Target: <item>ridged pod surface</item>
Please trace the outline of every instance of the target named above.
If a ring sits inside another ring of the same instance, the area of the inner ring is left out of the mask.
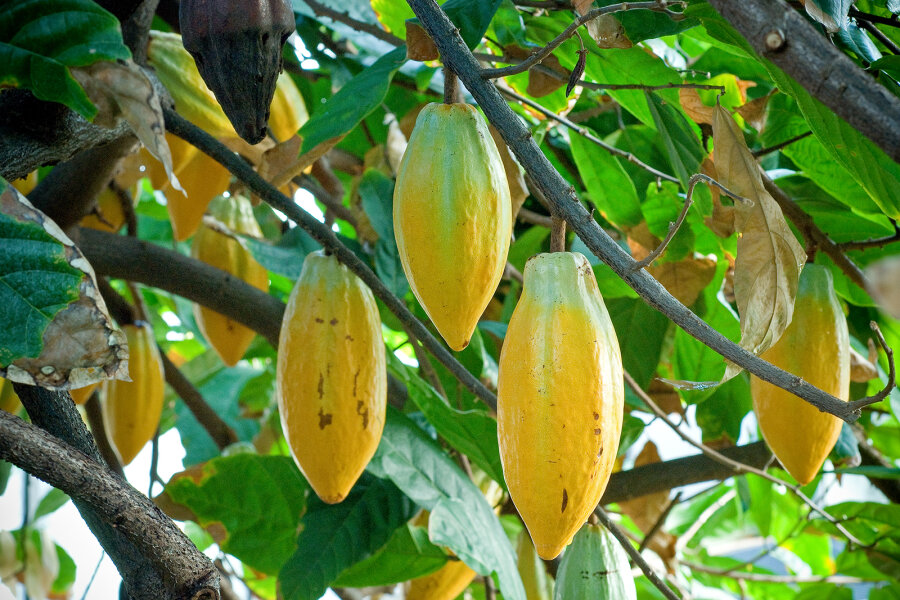
[[[122,329],[127,338],[129,353],[128,369],[131,382],[112,380],[104,381],[105,397],[102,407],[105,429],[124,466],[129,464],[137,455],[146,443],[152,439],[158,427],[164,401],[164,380],[162,364],[151,328],[145,323],[125,324]]]
[[[776,344],[762,354],[762,358],[845,401],[849,399],[850,363],[848,327],[840,304],[833,288],[831,273],[824,267],[808,263],[801,272],[792,321]],[[833,415],[823,412],[787,391],[751,375],[751,391],[754,408],[762,435],[784,468],[803,486],[815,477],[840,435],[842,421]]]
[[[307,255],[299,278],[292,291],[285,311],[279,340],[276,389],[282,426],[294,460],[319,497],[326,503],[337,503],[343,500],[370,460],[380,441],[385,421],[387,387],[385,353],[378,307],[369,288],[334,257],[319,251]]]
[[[511,213],[508,184],[501,159],[484,120],[473,106],[465,104],[439,104],[431,103],[420,112],[398,171],[394,194],[393,214],[395,234],[401,262],[411,288],[439,332],[450,347],[458,351],[466,347],[479,318],[496,290],[504,269],[511,235]]]
[[[554,600],[586,600],[599,599],[636,600],[637,594],[627,555],[624,550],[610,533],[603,527],[587,524],[576,535],[571,546],[562,558],[557,575],[554,596]]]
[[[615,462],[623,417],[624,388],[620,351],[616,336],[588,260],[579,253],[561,252],[535,255],[525,265],[523,292],[511,318],[500,356],[498,388],[498,431],[501,460],[510,495],[526,525],[539,555],[546,560],[557,556],[583,524],[602,496]]]
[[[193,257],[229,273],[262,291],[268,291],[268,273],[238,241],[205,225],[201,224],[192,242],[191,251]],[[198,326],[206,339],[228,366],[233,366],[241,359],[255,336],[254,331],[208,308],[195,304],[194,313]],[[262,233],[252,211],[250,201],[240,195],[229,198],[219,197],[211,202],[209,211],[212,216],[234,232],[259,237]]]

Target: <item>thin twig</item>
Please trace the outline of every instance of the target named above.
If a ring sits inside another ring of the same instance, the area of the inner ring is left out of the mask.
[[[106,551],[102,549],[100,558],[97,563],[87,584],[83,593],[81,600],[86,600],[93,583],[101,565],[106,555]]]
[[[485,600],[496,600],[496,592],[493,580],[490,574],[483,576],[483,580],[485,593]]]
[[[635,9],[643,9],[666,13],[675,18],[683,18],[680,14],[669,10],[658,2],[651,1],[649,2],[625,2],[591,10],[584,15],[577,18],[560,34],[545,46],[517,65],[504,68],[482,70],[481,76],[486,79],[493,79],[510,76],[527,71],[530,67],[542,61],[564,42],[573,36],[580,26],[605,14]]]
[[[152,439],[151,450],[151,460],[149,472],[149,481],[147,495],[150,499],[153,497],[153,488],[155,483],[161,480],[158,473],[159,453],[159,427],[158,425]]]
[[[657,518],[654,524],[646,533],[638,548],[639,553],[643,552],[664,524],[672,509],[679,503],[682,496],[682,491],[678,491],[675,496],[670,499],[664,509]]]
[[[543,215],[525,208],[520,208],[517,217],[519,221],[549,228],[552,226],[552,217]]]
[[[677,219],[674,223],[670,223],[666,237],[659,245],[643,259],[635,263],[631,269],[638,270],[648,266],[663,253],[682,225],[693,202],[693,192],[696,185],[702,181],[717,188],[736,201],[752,204],[750,200],[744,198],[729,190],[724,186],[709,176],[701,173],[696,173],[689,180],[686,198],[682,209]]]
[[[736,475],[750,473],[776,484],[781,485],[788,489],[812,509],[826,519],[852,543],[862,547],[869,547],[851,533],[836,519],[803,493],[799,487],[776,477],[764,471],[731,459],[706,445],[695,440],[681,430],[637,383],[626,370],[623,377],[627,386],[650,408],[654,415],[665,423],[686,442],[699,450],[708,457],[734,469]]]
[[[893,223],[895,230],[894,234],[880,238],[875,238],[867,240],[856,241],[840,243],[836,244],[837,248],[844,252],[854,250],[862,250],[870,248],[881,247],[900,240],[900,228],[895,220]]]
[[[770,153],[778,151],[813,134],[811,130],[807,132],[797,135],[775,145],[757,150],[752,153],[755,158],[761,157]]]
[[[896,375],[895,366],[892,349],[888,346],[884,337],[879,327],[875,321],[870,321],[870,326],[874,333],[880,345],[885,352],[888,360],[889,369],[888,380],[885,386],[881,391],[874,395],[857,400],[850,403],[856,411],[865,407],[882,401],[889,395],[895,386],[896,382]]]
[[[332,9],[317,0],[306,0],[306,3],[316,14],[347,25],[358,31],[367,33],[381,40],[397,46],[404,44],[404,40],[394,35],[375,25],[356,20],[347,14]]]
[[[164,112],[167,130],[192,144],[228,169],[236,177],[261,198],[295,222],[362,280],[393,314],[411,330],[431,354],[436,358],[474,395],[496,410],[496,397],[449,352],[408,309],[404,302],[393,294],[369,267],[337,238],[332,230],[321,223],[257,174],[252,167],[211,136],[170,109],[165,107]]]
[[[839,575],[825,576],[775,575],[756,573],[748,573],[734,572],[727,575],[723,575],[713,568],[691,562],[681,561],[682,565],[696,571],[741,580],[771,583],[829,583],[837,585],[849,585],[863,583],[869,580],[856,577]]]
[[[629,152],[620,149],[606,143],[595,136],[587,129],[547,109],[538,103],[501,84],[497,84],[497,88],[501,93],[522,103],[578,133],[586,139],[599,146],[611,154],[618,156],[647,171],[658,178],[675,183],[680,183],[676,177],[662,172],[648,165]]]
[[[859,20],[882,24],[893,27],[900,27],[900,21],[897,20],[896,16],[892,17],[885,17],[863,12],[851,6],[848,15]]]
[[[599,505],[593,512],[602,525],[606,527],[650,581],[664,596],[670,600],[681,600],[680,596],[671,590],[659,577],[637,550],[634,547],[619,527],[612,521],[608,515]]]

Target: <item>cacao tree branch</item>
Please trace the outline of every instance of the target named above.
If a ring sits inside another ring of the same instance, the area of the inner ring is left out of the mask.
[[[756,356],[724,337],[677,300],[657,281],[644,270],[633,271],[634,260],[606,234],[577,200],[574,191],[551,165],[533,140],[530,132],[506,103],[492,84],[481,78],[479,65],[448,18],[432,0],[408,0],[416,15],[439,49],[443,61],[455,71],[521,164],[532,177],[555,210],[562,216],[592,252],[610,267],[651,306],[657,309],[689,334],[720,354],[755,375],[802,398],[819,409],[852,423],[860,414],[846,403]]]
[[[235,177],[274,208],[280,211],[302,228],[362,280],[398,319],[413,332],[427,350],[449,370],[467,389],[493,409],[496,409],[496,396],[463,366],[455,358],[408,309],[403,301],[397,298],[366,264],[340,241],[329,227],[321,223],[257,174],[252,167],[214,138],[179,115],[169,108],[163,108],[167,130],[192,144],[228,169]]]
[[[799,83],[813,96],[882,149],[895,161],[900,161],[900,100],[872,78],[811,25],[804,17],[782,0],[709,0],[710,4],[733,26],[743,35],[758,54],[771,61]]]
[[[98,457],[86,454],[38,427],[27,423],[8,413],[0,410],[0,457],[14,464],[68,494],[79,509],[87,507],[131,544],[136,554],[151,562],[153,573],[129,573],[134,566],[119,571],[139,578],[153,580],[155,573],[157,587],[151,591],[134,589],[135,581],[125,580],[131,598],[169,598],[180,600],[215,600],[219,599],[218,574],[210,561],[187,539],[174,522],[148,499],[99,462]],[[17,384],[15,389],[25,403],[24,393],[31,400],[41,396],[45,400],[51,396],[62,397],[54,392]],[[123,557],[116,550],[104,547],[114,561]]]

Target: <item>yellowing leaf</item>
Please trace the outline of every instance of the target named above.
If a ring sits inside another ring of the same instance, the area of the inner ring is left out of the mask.
[[[699,124],[708,124],[712,125],[714,108],[703,103],[697,90],[692,88],[679,88],[679,101],[686,114],[694,121]]]
[[[807,256],[788,226],[780,208],[764,187],[758,164],[747,147],[742,133],[731,116],[724,108],[716,107],[713,126],[715,150],[715,166],[721,183],[732,191],[753,202],[736,202],[735,207],[735,226],[740,235],[738,239],[734,281],[735,296],[741,321],[741,346],[758,355],[773,345],[779,338],[791,320],[800,272]],[[726,374],[726,380],[741,370],[731,364]]]

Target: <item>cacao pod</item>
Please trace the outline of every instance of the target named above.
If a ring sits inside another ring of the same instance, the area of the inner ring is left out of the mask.
[[[287,304],[280,334],[277,365],[276,388],[281,421],[287,442],[295,461],[314,490],[325,503],[336,503],[343,500],[366,466],[378,446],[385,421],[387,387],[385,353],[378,307],[369,288],[333,256],[318,251],[308,255]]]
[[[479,318],[493,296],[505,267],[512,227],[509,190],[502,161],[484,120],[473,106],[465,104],[441,104],[431,103],[420,112],[398,171],[393,200],[394,229],[401,262],[411,288],[438,331],[451,348],[458,351],[466,347]]]
[[[126,218],[121,201],[117,193],[108,187],[102,190],[98,196],[96,201],[95,212],[90,213],[83,217],[79,224],[80,226],[108,232],[115,233],[119,231],[125,223]]]
[[[176,241],[184,241],[195,233],[211,200],[225,192],[230,182],[230,172],[224,167],[206,154],[197,152],[191,160],[177,175],[187,195],[166,185],[165,189],[168,213]]]
[[[291,76],[284,72],[279,75],[270,110],[269,127],[278,142],[282,142],[294,136],[300,128],[308,119],[308,113],[302,96]]]
[[[527,531],[522,531],[518,537],[517,546],[517,568],[525,590],[527,600],[551,600],[553,593],[553,582],[547,573],[544,563],[538,556],[533,543]]]
[[[201,225],[191,245],[192,256],[206,263],[229,273],[262,291],[268,291],[268,273],[238,241],[205,225]],[[206,339],[228,366],[233,366],[240,360],[255,336],[254,331],[208,308],[195,304],[194,313],[197,324]],[[210,202],[210,214],[233,232],[261,237],[262,233],[252,211],[249,201],[240,195],[229,198],[220,197]]]
[[[289,2],[281,0],[181,0],[179,18],[185,48],[193,56],[203,79],[213,92],[240,137],[253,145],[265,138],[269,111],[276,85],[276,79],[282,68],[282,45],[295,29],[294,14]]]
[[[38,182],[38,171],[34,170],[24,178],[11,182],[11,185],[20,193],[26,197],[36,186]]]
[[[525,265],[523,293],[510,320],[500,357],[498,388],[498,435],[503,470],[509,491],[542,559],[553,559],[566,546],[596,506],[606,486],[615,461],[622,424],[624,395],[623,371],[617,338],[587,259],[579,253],[561,252],[535,255]]]
[[[164,394],[164,380],[162,364],[154,337],[149,324],[138,322],[121,326],[128,342],[129,358],[128,363],[129,375],[132,381],[110,380],[104,382],[105,396],[102,408],[104,424],[110,440],[124,466],[129,464],[137,455],[146,443],[152,439],[157,430],[163,406]]]
[[[457,559],[451,559],[439,569],[433,573],[412,580],[405,600],[453,600],[463,592],[478,574],[462,561]]]
[[[4,378],[0,378],[0,410],[2,410],[13,414],[17,413],[21,406],[19,398],[14,390],[12,382]]]
[[[73,402],[78,405],[82,405],[86,403],[95,390],[99,387],[100,383],[96,383],[83,387],[69,390]]]
[[[182,37],[177,34],[151,30],[147,51],[149,65],[154,68],[159,79],[172,96],[178,113],[214,137],[236,137],[236,132],[217,101],[216,97],[206,84],[200,74],[193,60],[182,44]],[[173,156],[173,165],[177,165]]]
[[[554,600],[586,600],[600,598],[606,598],[620,600],[636,600],[637,596],[634,581],[626,552],[605,528],[587,523],[576,535],[571,547],[567,550],[562,559],[558,570],[554,594]]]
[[[791,322],[776,344],[761,354],[762,358],[842,400],[849,400],[850,364],[848,327],[840,304],[833,288],[832,275],[826,267],[807,263],[801,274]],[[751,391],[754,408],[762,435],[784,468],[803,486],[813,480],[840,435],[842,420],[822,411],[787,391],[751,375]]]

